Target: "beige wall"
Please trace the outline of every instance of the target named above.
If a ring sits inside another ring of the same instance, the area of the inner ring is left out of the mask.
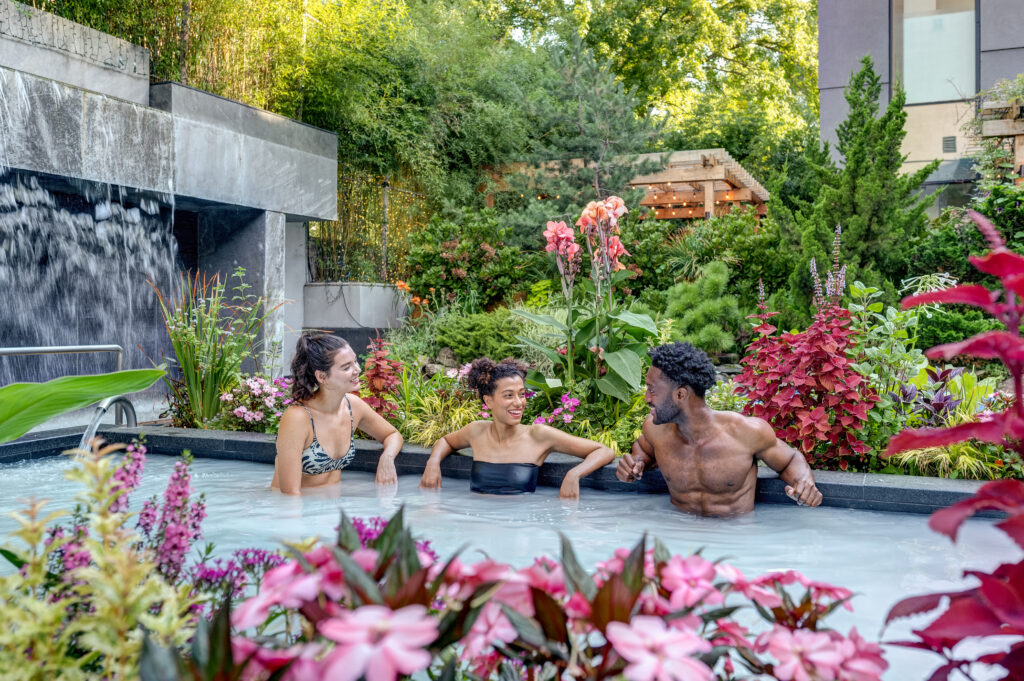
[[[970,102],[954,102],[911,106],[905,108],[907,116],[906,125],[907,133],[902,146],[902,153],[908,157],[903,169],[910,173],[936,158],[945,161],[962,158],[967,155],[969,140],[961,128],[973,115],[973,108]],[[956,153],[942,153],[942,138],[947,136],[956,136]]]

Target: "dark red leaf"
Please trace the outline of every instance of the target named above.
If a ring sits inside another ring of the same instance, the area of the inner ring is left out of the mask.
[[[1002,443],[1004,436],[1001,414],[996,414],[992,419],[985,421],[964,423],[948,428],[927,428],[902,431],[891,439],[887,448],[882,456],[887,457],[900,452],[929,447],[937,447],[973,439],[986,442]]]
[[[945,289],[922,293],[906,297],[902,302],[903,309],[908,309],[916,305],[940,303],[972,305],[986,310],[992,315],[995,311],[994,300],[998,294],[990,291],[982,285],[960,285]]]
[[[938,607],[944,597],[952,595],[948,593],[936,593],[906,598],[896,603],[890,610],[885,620],[885,625],[893,621],[893,620],[933,610]]]
[[[1013,275],[1024,273],[1024,257],[1005,248],[1001,247],[993,250],[981,256],[970,256],[969,261],[978,269],[1001,279]]]
[[[969,636],[986,636],[997,635],[1001,633],[1001,622],[989,608],[974,598],[968,597],[953,598],[946,611],[927,627],[917,633],[923,637],[934,638],[954,642]]]
[[[1007,363],[1024,361],[1024,338],[1015,335],[1007,331],[989,331],[958,342],[944,344],[929,349],[925,354],[932,359],[949,359],[961,355],[965,355],[986,359],[1001,358]]]
[[[1024,513],[1024,482],[1017,480],[1003,480],[988,483],[981,487],[974,496],[932,514],[928,525],[935,531],[944,534],[955,540],[959,528],[965,520],[981,510],[1002,510],[1017,516]]]

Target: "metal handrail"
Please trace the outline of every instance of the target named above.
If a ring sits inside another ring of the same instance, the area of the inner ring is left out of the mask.
[[[58,354],[74,354],[100,352],[113,352],[116,356],[116,371],[121,371],[123,367],[123,357],[124,351],[122,346],[114,344],[104,345],[81,345],[59,346],[13,347],[0,348],[0,356],[33,355]],[[122,425],[125,413],[121,403],[115,403],[115,425]]]

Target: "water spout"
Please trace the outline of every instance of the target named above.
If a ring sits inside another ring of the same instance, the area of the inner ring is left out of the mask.
[[[98,403],[96,411],[79,444],[78,450],[89,451],[90,444],[96,433],[101,419],[112,406],[116,406],[117,414],[116,424],[121,425],[121,413],[126,414],[128,427],[137,427],[137,417],[132,402],[126,397],[122,395],[107,398]]]

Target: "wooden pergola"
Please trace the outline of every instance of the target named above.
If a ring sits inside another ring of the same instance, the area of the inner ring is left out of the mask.
[[[1014,151],[1014,171],[1018,176],[1016,184],[1024,184],[1024,103],[1020,100],[1012,101],[983,101],[979,109],[979,115],[982,119],[981,137],[986,138],[1012,138]]]
[[[736,205],[751,205],[758,215],[766,215],[769,194],[724,148],[670,152],[665,170],[635,177],[628,184],[633,187],[644,187],[647,193],[640,205],[655,209],[655,217],[660,220],[681,220],[710,217],[729,213]],[[644,154],[638,161],[662,161],[665,154]]]

